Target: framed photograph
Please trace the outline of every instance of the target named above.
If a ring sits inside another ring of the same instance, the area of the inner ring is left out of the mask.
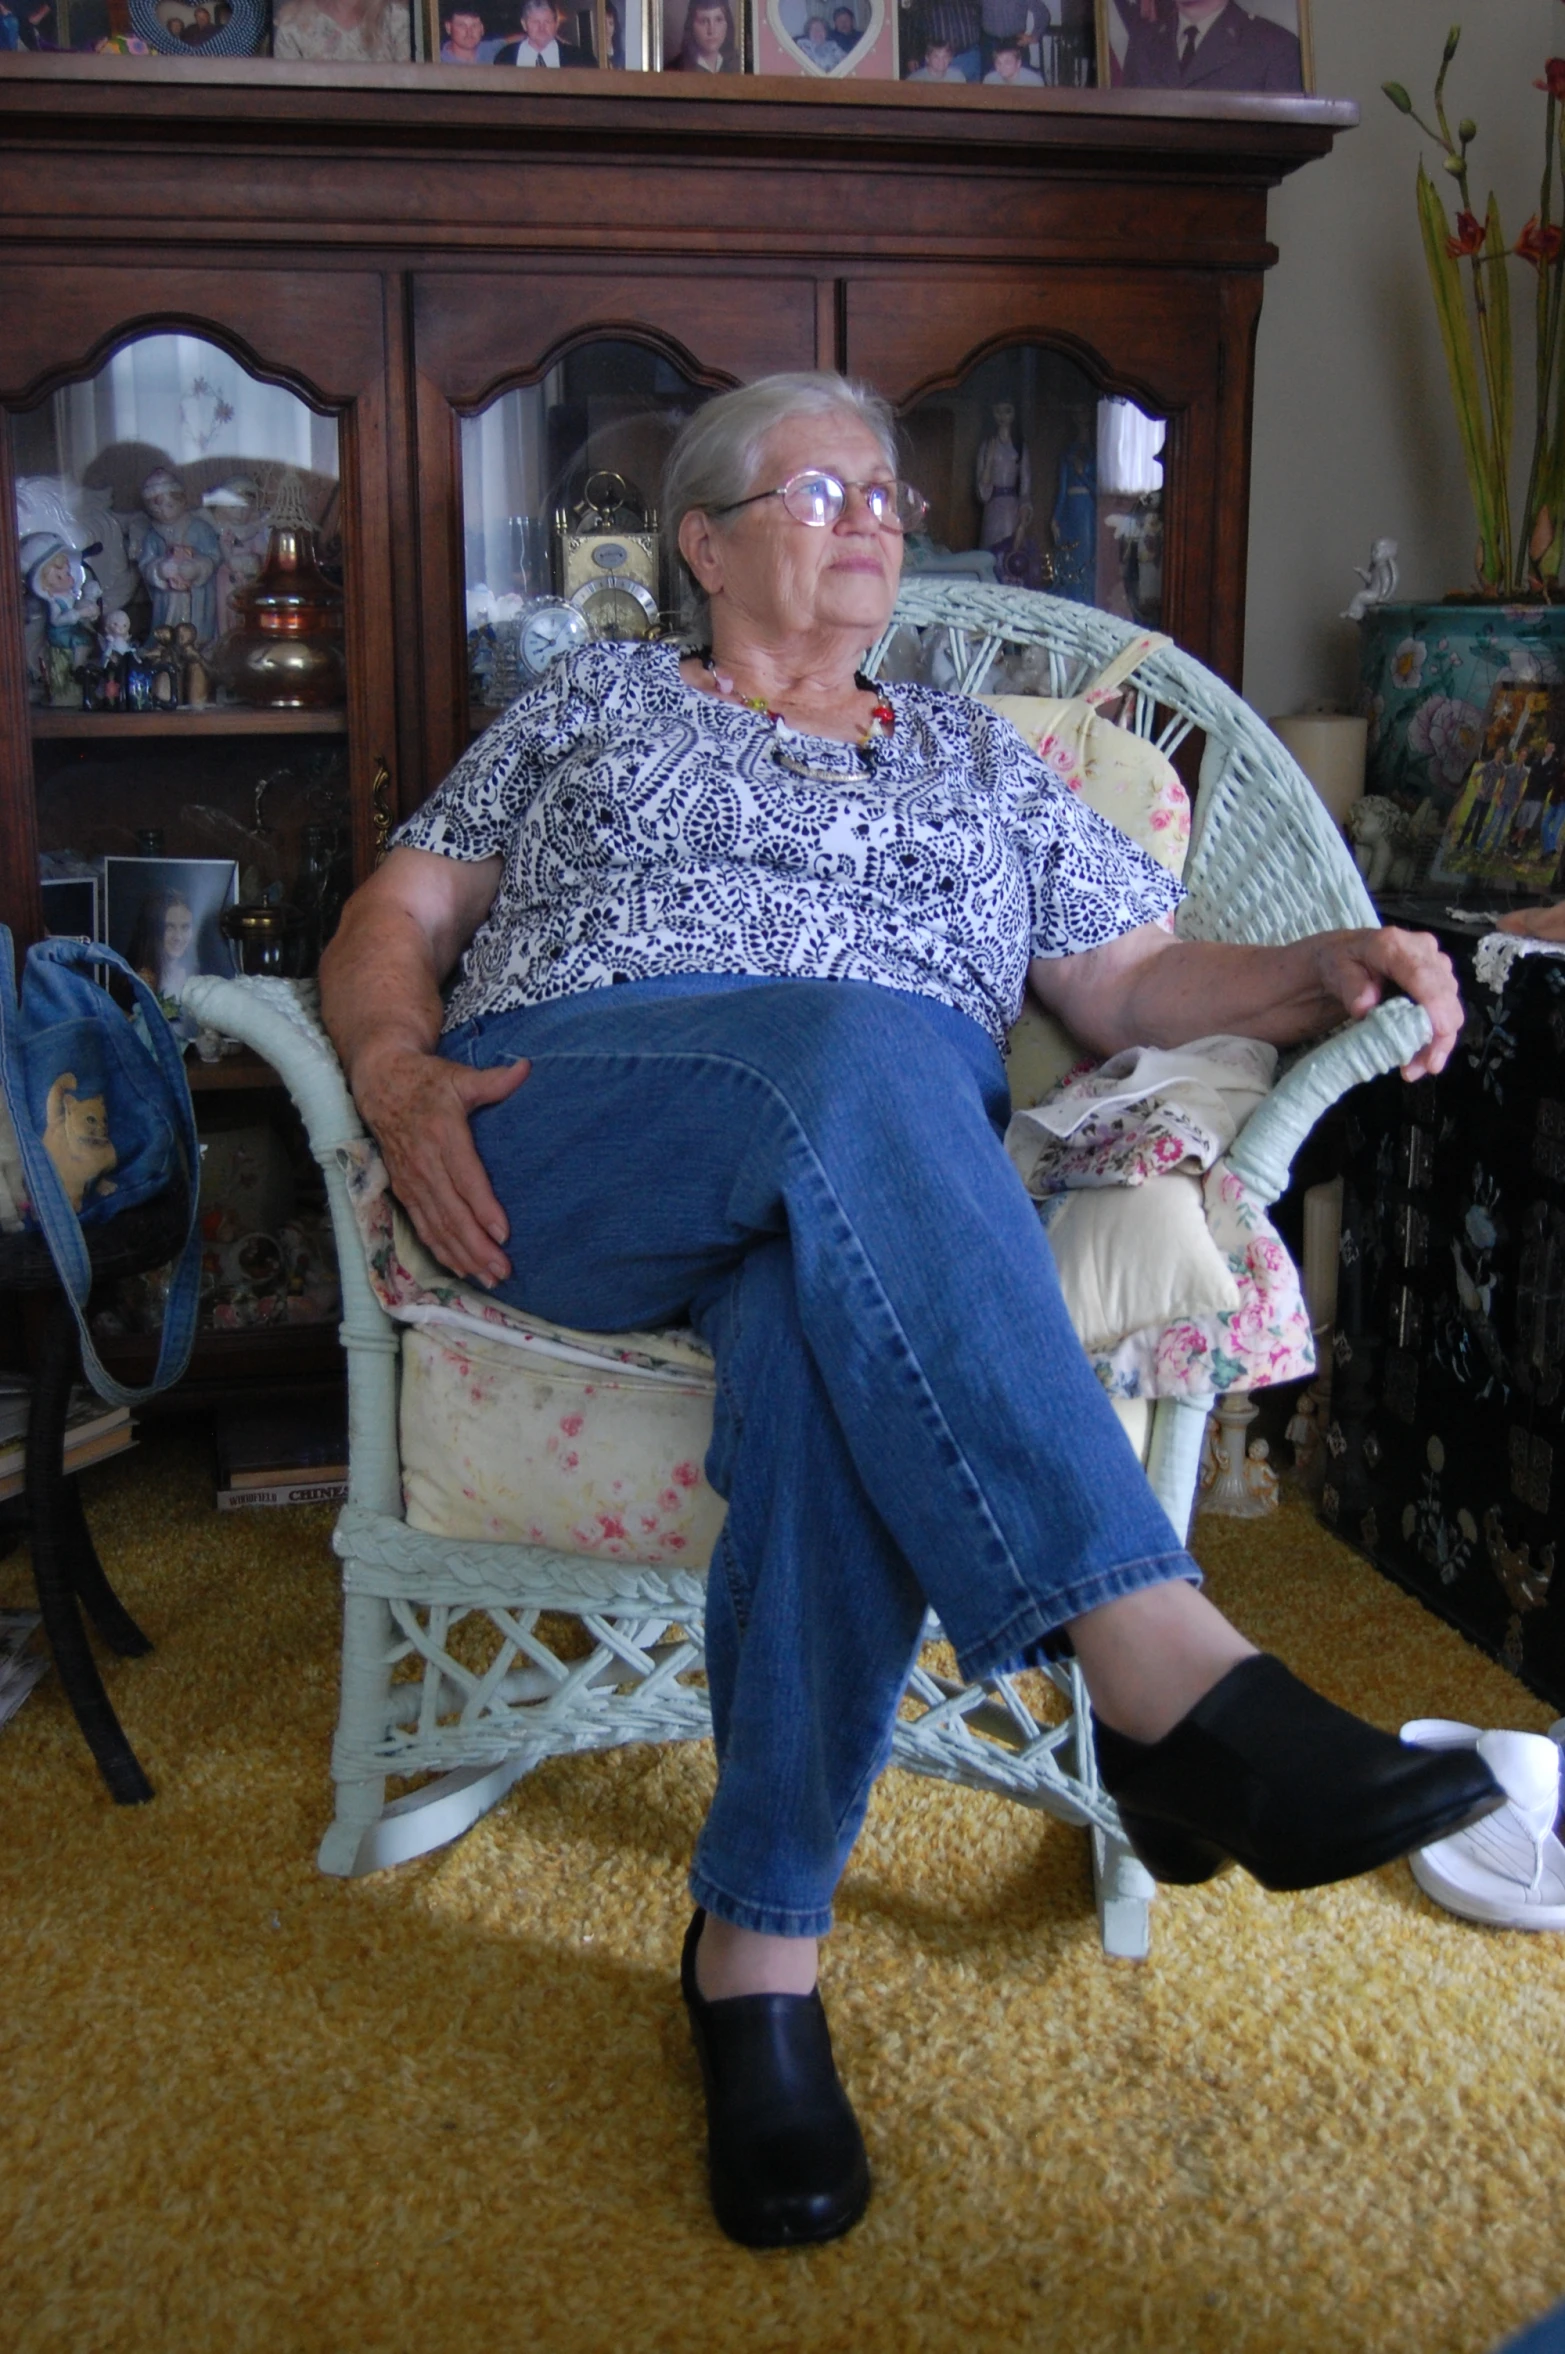
[[[897,0],[752,0],[755,72],[835,78],[897,79]]]
[[[343,63],[393,63],[410,61],[413,56],[413,0],[353,0],[337,14],[329,11],[316,0],[272,0],[271,54],[277,60]],[[149,0],[132,0],[132,7],[149,5]],[[150,4],[163,8],[167,0],[150,0]]]
[[[1485,717],[1482,739],[1466,781],[1448,816],[1429,879],[1435,882],[1480,882],[1489,890],[1541,893],[1555,885],[1565,846],[1565,687],[1503,677],[1495,685]]]
[[[494,65],[507,69],[594,68],[605,49],[623,59],[627,53],[623,16],[641,13],[643,0],[539,0],[426,0],[421,0],[421,52],[434,62],[450,66]]]
[[[265,54],[268,29],[266,0],[129,0],[132,30],[154,53],[172,56],[199,54],[218,58]],[[81,0],[66,0],[74,30],[85,14]]]
[[[660,70],[736,74],[751,70],[748,14],[749,0],[653,0]]]
[[[88,876],[44,880],[40,884],[45,930],[48,936],[90,943],[100,939],[99,894],[97,878]]]
[[[1105,86],[1207,92],[1309,93],[1315,87],[1307,0],[1097,0],[1099,81]]]
[[[179,993],[186,981],[199,973],[231,978],[237,970],[235,953],[220,931],[220,917],[237,897],[237,865],[233,860],[109,857],[104,862],[104,937],[153,988],[178,1033],[193,1037],[197,1026],[178,1006]]]
[[[913,82],[986,83],[992,86],[1089,88],[1096,85],[1099,44],[1095,0],[900,0],[897,46],[900,77]]]

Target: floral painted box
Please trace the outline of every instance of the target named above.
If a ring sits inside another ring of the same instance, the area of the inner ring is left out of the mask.
[[[1412,813],[1429,803],[1442,824],[1465,786],[1481,744],[1485,715],[1497,682],[1503,678],[1548,684],[1565,677],[1565,606],[1518,606],[1454,602],[1371,607],[1361,619],[1361,707],[1369,721],[1366,792],[1393,798]]]

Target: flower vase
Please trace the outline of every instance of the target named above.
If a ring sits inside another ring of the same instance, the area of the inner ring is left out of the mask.
[[[1361,647],[1361,707],[1368,719],[1366,794],[1390,797],[1411,812],[1431,803],[1431,820],[1443,822],[1460,795],[1479,747],[1485,714],[1495,683],[1504,675],[1550,683],[1565,677],[1565,605],[1517,605],[1455,600],[1431,603],[1390,603],[1368,609],[1359,624]]]

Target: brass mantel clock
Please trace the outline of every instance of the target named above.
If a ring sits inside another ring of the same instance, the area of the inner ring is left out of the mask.
[[[587,478],[581,504],[569,515],[562,507],[555,518],[556,564],[561,594],[584,616],[594,638],[630,639],[647,637],[656,631],[659,620],[659,557],[657,517],[617,473],[597,472]]]

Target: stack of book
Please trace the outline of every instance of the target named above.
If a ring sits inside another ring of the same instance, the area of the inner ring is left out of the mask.
[[[107,1407],[94,1392],[81,1387],[73,1393],[66,1424],[63,1457],[65,1471],[72,1472],[129,1448],[135,1441],[128,1407]],[[30,1407],[30,1385],[20,1377],[0,1374],[0,1501],[22,1494],[25,1483],[25,1445]]]
[[[218,1416],[215,1427],[218,1464],[217,1508],[222,1511],[342,1501],[348,1489],[346,1424],[341,1414],[310,1414],[300,1410],[243,1408]]]

